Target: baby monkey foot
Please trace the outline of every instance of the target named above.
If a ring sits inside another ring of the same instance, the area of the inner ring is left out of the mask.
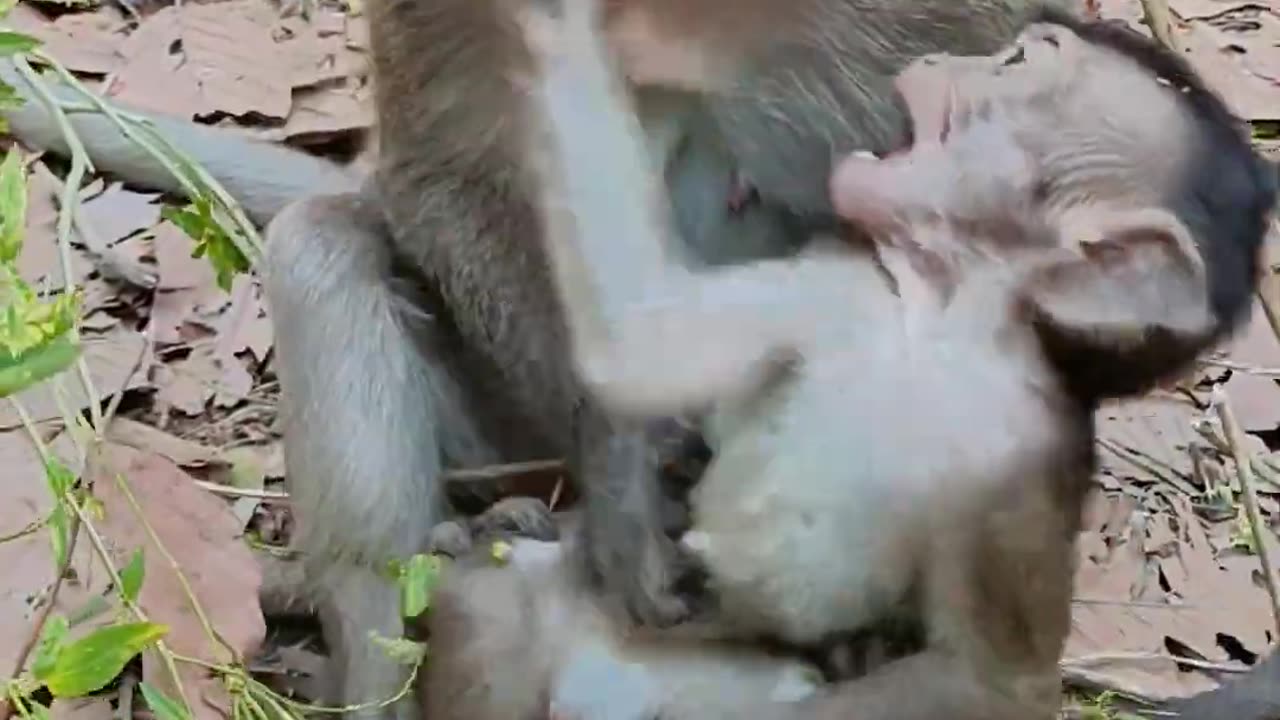
[[[592,574],[598,586],[617,590],[626,611],[635,623],[652,628],[666,628],[696,619],[704,613],[710,605],[707,594],[707,573],[693,554],[687,552],[672,540],[663,535],[633,549],[643,557],[624,560],[615,557],[610,561],[600,556],[598,547],[594,548]],[[627,567],[640,568],[640,572],[629,576],[619,575]]]
[[[500,501],[475,518],[449,520],[439,523],[432,529],[428,538],[428,552],[459,558],[468,554],[477,543],[513,537],[525,537],[542,541],[553,541],[559,538],[559,529],[549,508],[540,499],[523,497],[511,497]]]

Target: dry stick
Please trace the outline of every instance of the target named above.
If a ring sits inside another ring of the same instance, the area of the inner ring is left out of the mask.
[[[1268,547],[1263,538],[1263,525],[1253,481],[1253,471],[1249,456],[1244,447],[1243,433],[1236,420],[1221,386],[1216,386],[1213,391],[1212,401],[1222,422],[1224,432],[1235,464],[1252,537],[1258,553],[1266,587],[1270,597],[1278,637],[1280,637],[1280,593],[1278,589]]]
[[[1144,15],[1143,22],[1150,28],[1155,39],[1165,46],[1175,50],[1179,49],[1178,44],[1173,34],[1173,16],[1168,4],[1168,0],[1141,0]]]
[[[195,484],[205,490],[224,497],[249,498],[260,500],[266,502],[286,502],[291,498],[287,492],[250,489],[244,489],[202,480],[194,480]]]
[[[150,354],[153,343],[152,328],[149,324],[143,335],[143,344],[138,353],[130,370],[126,375],[119,388],[111,397],[103,414],[103,426],[97,431],[104,437],[108,427],[113,420],[132,379],[140,371],[145,360]]]
[[[565,464],[562,459],[530,461],[492,465],[475,468],[456,469],[444,471],[441,477],[444,482],[479,482],[502,479],[527,473],[557,470],[565,471]],[[237,488],[207,481],[195,480],[198,486],[208,491],[222,496],[259,499],[268,502],[288,502],[291,496],[286,492]],[[552,505],[562,490],[562,479],[557,482]]]
[[[1280,368],[1262,367],[1225,359],[1204,358],[1197,361],[1201,366],[1226,369],[1256,376],[1280,379]]]
[[[24,56],[14,57],[14,65],[34,91],[38,99],[62,130],[71,154],[71,163],[63,187],[62,202],[56,225],[57,237],[64,288],[69,290],[75,286],[71,260],[70,241],[74,208],[78,206],[80,187],[84,176],[95,169],[83,145],[71,126],[64,112],[43,84]],[[78,357],[75,363],[76,370],[88,400],[91,421],[95,428],[102,428],[102,420],[98,393],[83,357]]]
[[[81,204],[77,202],[70,210],[75,227],[94,264],[107,279],[125,283],[133,287],[148,290],[154,288],[158,281],[156,274],[141,264],[125,256],[101,238],[86,220]],[[34,163],[35,173],[59,191],[54,193],[55,199],[61,199],[65,192],[65,183],[55,175],[42,163]]]
[[[493,465],[478,468],[446,470],[442,474],[442,479],[447,482],[478,482],[488,480],[494,480],[527,473],[549,471],[564,471],[566,466],[563,460],[553,459]]]

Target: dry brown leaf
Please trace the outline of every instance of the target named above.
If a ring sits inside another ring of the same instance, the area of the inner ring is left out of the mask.
[[[295,93],[293,109],[284,127],[277,132],[278,139],[290,139],[309,140],[370,128],[375,121],[371,94],[368,87],[348,82],[304,89]]]
[[[184,468],[201,468],[220,464],[218,449],[208,447],[196,442],[180,438],[152,426],[123,417],[115,417],[109,427],[106,436],[109,441],[138,450],[150,452],[163,456]]]
[[[1237,34],[1225,32],[1203,22],[1192,22],[1175,30],[1181,46],[1187,50],[1186,57],[1212,88],[1218,92],[1237,115],[1247,120],[1271,120],[1280,118],[1280,92],[1275,83],[1267,80],[1250,71],[1245,62],[1246,54],[1235,49],[1243,39]]]
[[[1126,522],[1123,534],[1110,549],[1097,532],[1084,532],[1080,539],[1080,556],[1076,579],[1076,596],[1082,599],[1073,606],[1072,627],[1064,655],[1064,663],[1083,668],[1104,678],[1110,686],[1130,689],[1142,695],[1160,698],[1187,695],[1212,687],[1213,683],[1199,677],[1184,678],[1171,660],[1159,658],[1136,660],[1131,655],[1163,655],[1165,634],[1181,608],[1151,607],[1139,600],[1151,595],[1150,567],[1143,548],[1144,542],[1134,523]]]
[[[205,291],[201,289],[189,289],[155,293],[150,316],[151,330],[156,343],[161,347],[183,343],[192,340],[183,333],[187,320],[191,318]]]
[[[50,714],[53,720],[110,720],[115,716],[109,697],[89,697],[89,698],[67,699],[55,699],[50,707]]]
[[[1245,431],[1260,431],[1271,430],[1280,424],[1280,387],[1274,379],[1236,370],[1225,385],[1234,413]],[[1254,367],[1276,369],[1280,368],[1280,345],[1262,309],[1255,303],[1249,324],[1239,332],[1229,345],[1230,360]]]
[[[120,324],[120,319],[111,315],[104,311],[95,310],[82,319],[81,324],[82,329],[98,333],[106,332],[116,327]]]
[[[19,3],[6,18],[7,24],[42,41],[44,50],[73,72],[105,75],[115,71],[123,61],[119,49],[124,39],[122,31],[125,26],[123,14],[114,6],[104,5],[93,11],[69,13],[53,20],[28,3]]]
[[[1169,7],[1183,20],[1201,20],[1211,18],[1232,11],[1251,6],[1257,7],[1260,3],[1256,0],[1169,0]]]
[[[182,368],[179,362],[156,367],[154,382],[158,389],[157,400],[164,406],[170,407],[187,416],[197,416],[203,414],[212,391],[201,378],[196,377]]]
[[[1187,603],[1195,606],[1195,610],[1179,614],[1177,626],[1169,630],[1169,635],[1211,660],[1220,662],[1228,659],[1226,652],[1217,645],[1217,635],[1221,633],[1234,637],[1249,651],[1261,654],[1268,648],[1268,631],[1274,628],[1265,593],[1253,580],[1248,570],[1243,570],[1235,563],[1225,564],[1218,559],[1218,553],[1200,521],[1192,512],[1189,502],[1182,498],[1170,498],[1180,525],[1181,541],[1176,555],[1161,561],[1161,567],[1172,592],[1182,597]]]
[[[240,275],[235,279],[232,290],[232,305],[222,317],[215,345],[215,354],[225,359],[230,358],[248,349],[259,363],[264,359],[273,342],[273,330],[262,299],[262,289],[256,279],[246,275]]]
[[[102,501],[106,516],[100,527],[119,563],[125,563],[136,548],[144,547],[145,581],[138,602],[153,620],[170,626],[166,641],[174,652],[216,663],[231,662],[233,653],[248,657],[260,646],[265,634],[265,622],[257,600],[262,577],[258,564],[241,536],[241,527],[224,502],[201,489],[171,461],[158,456],[107,443],[91,462],[96,494]],[[230,698],[220,681],[202,669],[183,664],[178,669],[198,720],[223,720],[230,715]],[[173,568],[147,538],[147,534],[114,478],[122,473],[142,509],[142,514],[185,576],[208,619],[229,648],[210,638],[197,618]],[[177,697],[168,674],[152,650],[143,655],[143,678]]]
[[[99,394],[103,396],[120,390],[128,379],[127,389],[147,386],[147,370],[154,361],[149,350],[137,374],[129,375],[145,346],[145,337],[140,333],[119,327],[102,336],[84,335],[83,340],[83,355]],[[57,383],[45,382],[24,391],[18,396],[37,422],[61,417],[54,393],[59,384],[65,391],[67,404],[73,411],[86,407],[87,401],[80,383],[74,372],[57,377]],[[0,404],[0,431],[21,425],[17,414],[8,403]]]
[[[18,260],[19,271],[24,280],[37,286],[47,282],[47,287],[54,289],[63,287],[56,230],[58,211],[53,199],[57,189],[44,173],[32,173],[28,175],[27,196],[28,205],[23,248]]]
[[[1230,31],[1212,25],[1205,20],[1242,7],[1261,9],[1264,4],[1271,13],[1276,10],[1274,3],[1241,2],[1234,0],[1171,0],[1170,6],[1178,17],[1190,21],[1175,23],[1173,30],[1176,41],[1194,67],[1240,117],[1250,120],[1275,119],[1280,116],[1280,90],[1251,69],[1251,63],[1260,68],[1269,66],[1276,39],[1273,31],[1255,33]],[[1102,0],[1103,17],[1125,20],[1145,34],[1150,33],[1140,22],[1142,12],[1140,0]],[[1253,58],[1253,52],[1240,52],[1238,48],[1260,48],[1261,60]]]
[[[368,51],[370,48],[369,26],[366,17],[362,16],[354,18],[348,18],[346,25],[346,42],[349,48],[360,50]]]
[[[157,193],[139,193],[124,189],[123,184],[115,183],[97,196],[83,203],[80,208],[86,224],[103,242],[112,243],[151,227],[159,223],[161,207],[155,202],[161,195]]]
[[[210,4],[188,4],[163,8],[146,19],[121,47],[126,60],[107,95],[138,108],[184,117],[201,117],[221,113],[238,116],[254,115],[283,121],[289,115],[291,83],[288,66],[272,37],[269,25],[260,21],[263,4],[249,0],[235,0]]]
[[[1143,16],[1142,6],[1140,0],[1100,0],[1099,4],[1101,11],[1101,15],[1104,19],[1115,20],[1124,20],[1137,29],[1141,30],[1149,35],[1149,31],[1140,22]]]
[[[194,350],[188,357],[169,363],[157,371],[155,381],[161,400],[186,415],[193,416],[202,414],[211,398],[218,407],[231,407],[242,403],[252,389],[253,379],[238,357],[225,358],[216,354],[211,347],[203,346]]]
[[[155,227],[152,232],[152,244],[156,260],[159,278],[158,291],[195,288],[216,289],[215,275],[208,259],[191,257],[196,245],[182,230],[165,220]]]
[[[0,585],[0,666],[6,674],[12,669],[19,649],[29,636],[37,612],[43,604],[57,574],[49,531],[42,528],[24,536],[0,543],[0,566],[4,567],[3,581]],[[3,479],[0,483],[0,537],[12,537],[47,516],[53,507],[53,500],[46,483],[43,466],[23,430],[0,431],[0,465],[3,469]],[[56,611],[68,615],[94,597],[104,595],[111,581],[101,566],[95,565],[89,542],[77,542],[73,566],[74,574],[64,581],[59,593]],[[57,452],[58,457],[71,457]]]
[[[305,88],[332,81],[365,76],[368,72],[368,55],[357,47],[352,47],[347,39],[345,12],[324,11],[313,17],[309,23],[298,18],[288,18],[281,21],[279,47],[289,59],[291,84],[296,89]]]
[[[1163,395],[1152,395],[1134,400],[1104,404],[1096,413],[1098,436],[1103,441],[1099,452],[1100,472],[1118,478],[1134,478],[1148,482],[1163,481],[1185,486],[1193,471],[1187,448],[1198,437],[1191,424],[1199,411],[1187,401]]]

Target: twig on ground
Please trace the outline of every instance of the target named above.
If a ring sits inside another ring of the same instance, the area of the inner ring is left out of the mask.
[[[138,353],[130,370],[126,375],[119,388],[111,397],[108,406],[103,414],[103,425],[98,431],[104,436],[119,407],[132,379],[141,369],[145,359],[149,356],[153,341],[151,324],[143,333],[143,344]]]
[[[276,502],[281,503],[288,502],[290,498],[289,494],[285,492],[240,488],[202,480],[193,481],[200,487],[210,492],[221,496],[239,498],[250,498],[268,502]]]
[[[80,205],[77,201],[74,207],[69,208],[75,228],[86,249],[86,253],[103,276],[110,281],[120,282],[139,289],[150,290],[158,284],[158,274],[153,270],[121,253],[103,240],[85,219]],[[66,195],[65,183],[52,172],[42,163],[34,163],[34,171],[59,191],[54,196],[59,200]]]
[[[1263,537],[1264,524],[1260,512],[1255,488],[1251,458],[1244,448],[1243,433],[1231,411],[1227,397],[1221,386],[1215,386],[1212,395],[1212,402],[1221,420],[1224,434],[1233,458],[1241,488],[1241,494],[1254,544],[1259,558],[1265,586],[1269,594],[1278,637],[1280,637],[1280,591],[1277,587],[1274,569],[1269,557],[1270,551]]]
[[[566,466],[563,460],[542,460],[492,465],[478,468],[471,468],[446,470],[442,474],[442,479],[446,482],[477,482],[500,479],[523,474],[537,472],[566,471]]]
[[[1199,365],[1210,367],[1222,368],[1262,377],[1280,378],[1280,368],[1275,368],[1261,367],[1219,358],[1203,358],[1198,361]]]
[[[1143,11],[1143,22],[1150,28],[1155,39],[1165,46],[1175,50],[1180,49],[1173,33],[1174,19],[1167,0],[1141,0]]]

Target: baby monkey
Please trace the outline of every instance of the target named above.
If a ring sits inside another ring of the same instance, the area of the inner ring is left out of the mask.
[[[1100,399],[1142,389],[1174,370],[1238,323],[1254,285],[1258,251],[1274,195],[1274,173],[1253,153],[1234,118],[1179,59],[1124,28],[1049,15],[1027,27],[1012,46],[992,57],[923,57],[898,76],[897,87],[914,123],[914,144],[886,158],[854,157],[840,163],[830,184],[838,212],[867,232],[871,247],[828,237],[797,258],[694,271],[670,248],[674,232],[638,127],[598,35],[595,0],[562,0],[555,9],[524,7],[520,18],[535,59],[532,105],[541,123],[533,140],[549,254],[567,317],[577,368],[590,390],[615,412],[641,417],[704,413],[714,460],[692,495],[694,528],[682,539],[705,564],[718,607],[696,633],[744,638],[770,636],[803,646],[904,613],[923,624],[925,648],[809,701],[761,706],[755,717],[1049,718],[1059,704],[1057,663],[1068,628],[1074,542],[1094,460],[1092,412]]]

